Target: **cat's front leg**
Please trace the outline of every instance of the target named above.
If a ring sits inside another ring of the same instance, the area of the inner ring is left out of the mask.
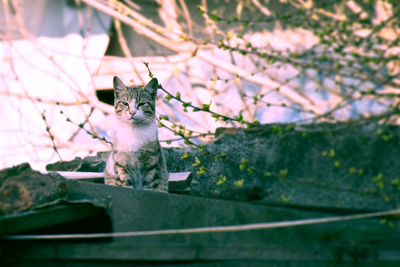
[[[145,177],[143,182],[144,184],[144,188],[149,189],[155,189],[161,191],[167,191],[167,178],[164,178],[168,175],[167,173],[163,175],[159,171],[154,168],[155,169],[148,170],[145,175],[144,177]]]
[[[116,170],[118,177],[119,182],[121,186],[127,187],[132,186],[131,180],[129,176],[129,174],[125,167],[116,165]]]
[[[112,155],[111,153],[107,161],[105,170],[104,172],[105,184],[115,186],[120,186],[122,185],[120,180],[116,171],[116,165]]]
[[[113,160],[115,164],[114,170],[117,177],[118,182],[120,186],[129,187],[127,186],[132,186],[132,184],[128,170],[130,162],[130,158],[128,154],[129,153],[121,152],[117,152],[113,154]]]

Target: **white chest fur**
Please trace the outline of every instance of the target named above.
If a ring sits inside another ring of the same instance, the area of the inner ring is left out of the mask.
[[[144,144],[148,142],[155,141],[158,139],[158,130],[157,126],[155,122],[149,124],[136,126],[131,124],[129,124],[116,118],[113,129],[114,129],[113,136],[114,150],[119,151],[133,151],[137,150]]]

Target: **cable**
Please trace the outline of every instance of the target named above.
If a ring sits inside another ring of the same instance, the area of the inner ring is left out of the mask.
[[[300,220],[265,223],[260,223],[226,226],[219,226],[195,228],[181,229],[152,230],[148,231],[121,232],[109,233],[79,234],[67,234],[45,235],[12,235],[0,237],[0,239],[9,240],[40,240],[63,239],[92,239],[109,238],[126,237],[149,236],[183,234],[197,234],[202,233],[223,232],[244,231],[253,230],[272,229],[305,225],[338,222],[370,218],[394,215],[400,215],[400,209],[385,211],[377,212],[343,216],[329,217],[325,218],[305,219]]]

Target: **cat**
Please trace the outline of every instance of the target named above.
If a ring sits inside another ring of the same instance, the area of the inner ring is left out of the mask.
[[[155,109],[156,103],[155,104],[158,86],[158,81],[155,77],[147,83],[144,87],[127,87],[116,75],[113,79],[114,95],[114,103],[116,119],[112,135],[113,147],[106,164],[104,175],[106,184],[127,187],[132,187],[138,189],[154,189],[166,192],[167,188],[168,173],[165,161],[158,138],[158,127],[156,121]]]

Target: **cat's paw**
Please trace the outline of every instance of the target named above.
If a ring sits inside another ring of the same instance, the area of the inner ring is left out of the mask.
[[[109,177],[107,178],[106,176],[105,180],[105,184],[107,185],[116,186],[122,186],[122,185],[118,178],[113,177]]]
[[[114,162],[119,166],[128,166],[129,163],[132,162],[132,158],[128,153],[122,152],[118,152],[114,154],[113,157]]]

